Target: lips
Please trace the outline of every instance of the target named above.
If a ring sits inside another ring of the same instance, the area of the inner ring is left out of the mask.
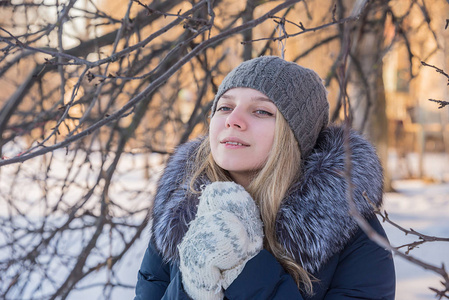
[[[234,145],[243,146],[243,144],[235,142],[224,142],[229,145]]]
[[[249,147],[250,145],[244,141],[238,138],[233,137],[229,137],[221,140],[220,143],[223,144],[231,146],[240,146]]]

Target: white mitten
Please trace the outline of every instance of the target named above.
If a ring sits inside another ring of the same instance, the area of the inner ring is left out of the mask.
[[[184,289],[194,299],[223,299],[223,289],[228,287],[242,271],[247,261],[253,257],[262,249],[263,239],[263,230],[258,208],[251,197],[243,187],[233,182],[214,182],[205,188],[201,196],[196,219],[192,221],[186,234],[178,247],[180,256],[180,268]]]

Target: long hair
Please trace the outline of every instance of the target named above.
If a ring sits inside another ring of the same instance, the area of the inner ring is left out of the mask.
[[[265,164],[260,171],[256,173],[247,189],[250,194],[255,200],[259,207],[264,227],[264,247],[272,253],[281,264],[294,279],[300,289],[304,290],[307,294],[312,294],[312,282],[310,274],[287,253],[277,239],[276,232],[276,219],[282,199],[286,196],[292,184],[300,178],[301,164],[301,156],[299,147],[292,131],[281,113],[276,114],[275,136],[272,147]],[[210,148],[209,137],[206,137],[200,145],[193,166],[197,167],[193,172],[192,178],[190,184],[192,190],[194,190],[194,183],[200,176],[205,175],[211,181],[232,181],[232,179],[227,171],[218,166],[213,159]]]

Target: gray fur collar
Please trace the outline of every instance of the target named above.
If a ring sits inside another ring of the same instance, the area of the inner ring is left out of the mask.
[[[278,214],[277,227],[279,241],[307,271],[314,273],[332,256],[341,250],[358,229],[356,222],[349,216],[346,195],[346,182],[343,174],[345,167],[344,132],[343,127],[329,127],[321,132],[313,152],[305,159],[302,178],[294,187],[289,196],[284,199]],[[153,210],[152,240],[166,261],[177,260],[177,246],[187,230],[189,222],[195,218],[198,201],[198,197],[189,193],[189,188],[184,179],[185,174],[201,140],[194,140],[178,147],[168,162],[166,169],[159,182]],[[348,139],[352,154],[352,177],[354,200],[360,213],[367,218],[373,215],[373,206],[362,197],[364,191],[377,207],[381,205],[383,193],[383,176],[381,166],[373,146],[352,130]],[[197,182],[198,186],[208,182]]]

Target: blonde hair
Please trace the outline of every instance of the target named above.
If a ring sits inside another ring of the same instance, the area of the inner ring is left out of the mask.
[[[300,289],[303,289],[307,294],[312,294],[312,282],[310,274],[299,264],[292,257],[282,246],[278,241],[276,234],[276,218],[282,201],[289,191],[292,184],[299,178],[300,174],[301,156],[299,147],[293,133],[284,117],[279,112],[276,116],[275,135],[272,148],[265,164],[259,172],[255,175],[247,189],[250,194],[259,206],[262,220],[264,225],[265,238],[264,243],[265,248],[270,251],[294,279]],[[194,170],[190,184],[192,191],[195,181],[204,173],[210,181],[232,181],[232,179],[227,171],[218,166],[213,159],[210,148],[209,137],[206,137],[201,144],[198,149],[194,165],[199,167]]]

